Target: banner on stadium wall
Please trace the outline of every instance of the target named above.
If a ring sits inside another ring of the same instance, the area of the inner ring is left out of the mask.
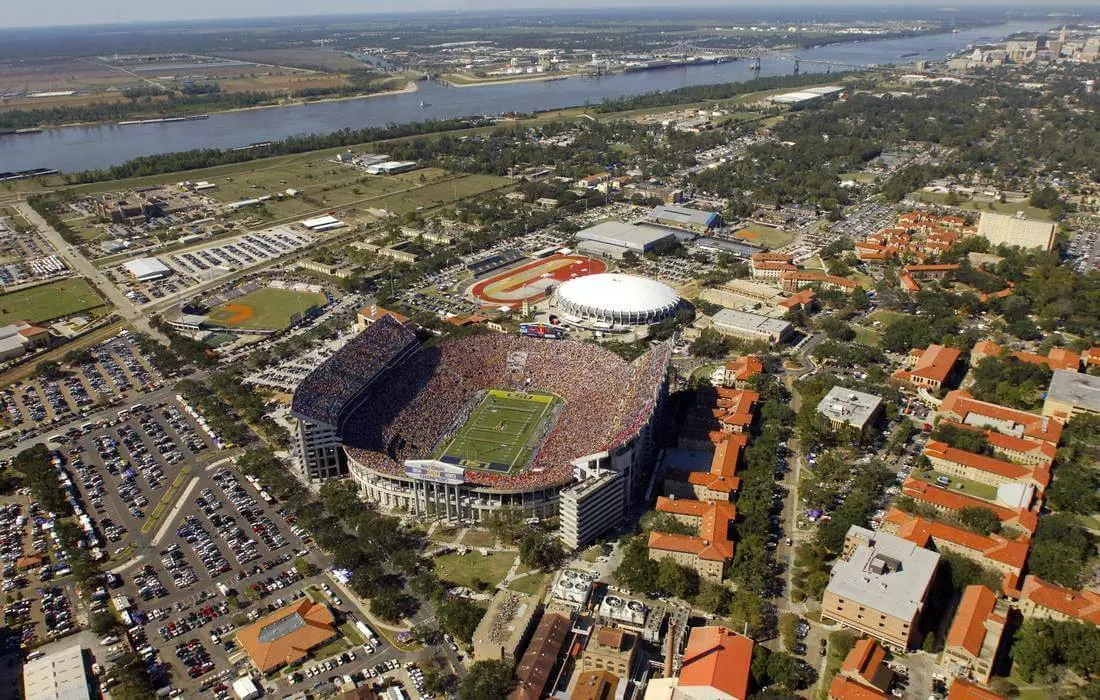
[[[460,485],[464,483],[464,470],[461,466],[453,465],[434,460],[407,460],[405,464],[405,475],[411,478],[450,485]]]
[[[566,330],[560,327],[541,323],[522,323],[520,326],[520,333],[530,337],[558,339],[566,338]]]

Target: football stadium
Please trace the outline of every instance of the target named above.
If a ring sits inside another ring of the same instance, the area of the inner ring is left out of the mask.
[[[465,522],[478,522],[500,507],[517,505],[542,518],[557,515],[560,495],[571,487],[596,481],[612,484],[617,506],[624,507],[643,482],[651,457],[650,435],[666,394],[670,345],[660,342],[632,363],[595,344],[566,340],[537,339],[515,334],[480,334],[421,348],[413,332],[390,317],[382,317],[306,377],[293,397],[292,416],[298,420],[297,459],[308,479],[318,480],[350,473],[366,499],[386,509]]]

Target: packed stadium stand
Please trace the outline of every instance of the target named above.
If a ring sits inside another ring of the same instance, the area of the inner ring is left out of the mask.
[[[446,341],[434,347],[417,347],[410,332],[399,324],[382,318],[305,379],[294,397],[292,413],[301,423],[298,448],[307,474],[322,478],[349,472],[367,499],[383,507],[453,520],[476,522],[503,505],[521,506],[540,518],[557,515],[559,493],[567,487],[617,471],[626,478],[615,480],[623,490],[624,508],[640,489],[652,459],[650,434],[667,392],[667,367],[672,349],[662,342],[632,363],[597,345],[567,340],[548,340],[508,334],[486,334]],[[532,439],[529,461],[504,470],[441,461],[441,449],[464,424],[489,389],[548,392],[561,399],[545,426]],[[509,359],[524,356],[523,364]],[[319,431],[327,431],[319,442]]]

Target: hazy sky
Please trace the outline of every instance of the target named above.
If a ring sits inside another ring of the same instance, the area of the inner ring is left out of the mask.
[[[668,0],[414,0],[408,3],[397,0],[45,0],[0,0],[4,15],[0,28],[6,27],[117,23],[187,19],[291,16],[345,13],[397,12],[454,9],[533,9],[545,7],[595,8],[613,6],[655,7],[659,6],[712,5],[728,8],[740,5],[755,9],[777,4],[815,4],[804,0],[771,0],[762,6],[759,2],[747,0],[690,0],[686,3]],[[938,7],[948,2],[951,6],[1001,4],[991,0],[909,0],[909,3]],[[843,5],[855,4],[850,0],[844,0]],[[874,4],[883,4],[870,0],[862,1]]]

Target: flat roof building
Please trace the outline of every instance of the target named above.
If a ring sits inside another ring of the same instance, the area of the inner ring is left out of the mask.
[[[876,420],[882,408],[882,399],[875,395],[840,386],[834,386],[817,405],[816,411],[828,419],[834,430],[849,428],[862,431]]]
[[[847,533],[843,553],[833,566],[830,579],[823,596],[821,616],[862,632],[893,648],[908,649],[913,643],[918,620],[937,568],[940,557],[938,553],[927,550],[899,537],[853,525]]]
[[[670,229],[650,224],[634,224],[618,221],[605,221],[577,232],[574,237],[581,242],[578,248],[579,252],[590,252],[620,260],[628,251],[640,256],[652,250],[660,244],[676,240],[675,232]]]
[[[172,269],[157,259],[152,257],[145,257],[136,259],[123,263],[122,267],[130,276],[139,281],[143,282],[155,280],[166,277],[172,273]]]
[[[1042,409],[1042,414],[1066,422],[1080,414],[1100,414],[1100,377],[1066,370],[1054,371]]]
[[[978,225],[977,234],[995,245],[1015,246],[1027,249],[1038,249],[1049,252],[1053,247],[1056,227],[1054,223],[1026,219],[1019,215],[1012,216],[990,212],[982,212]]]
[[[42,657],[25,663],[23,667],[23,697],[27,700],[88,700],[92,697],[88,681],[88,676],[82,647],[78,644],[65,649],[48,653]]]
[[[537,606],[537,600],[533,597],[506,590],[502,590],[497,592],[480,622],[472,638],[474,661],[496,660],[515,661],[518,656],[519,649],[531,630]]]
[[[788,340],[793,333],[793,326],[785,321],[753,313],[728,309],[722,309],[712,317],[713,328],[724,334],[751,340],[764,341],[773,344],[779,344]]]
[[[622,519],[625,500],[624,490],[626,483],[621,472],[609,470],[605,473],[585,480],[562,491],[559,497],[560,536],[564,543],[572,550],[592,542]]]
[[[651,217],[660,224],[669,225],[701,233],[720,226],[722,222],[721,216],[714,212],[700,210],[677,205],[659,205],[652,210]]]

